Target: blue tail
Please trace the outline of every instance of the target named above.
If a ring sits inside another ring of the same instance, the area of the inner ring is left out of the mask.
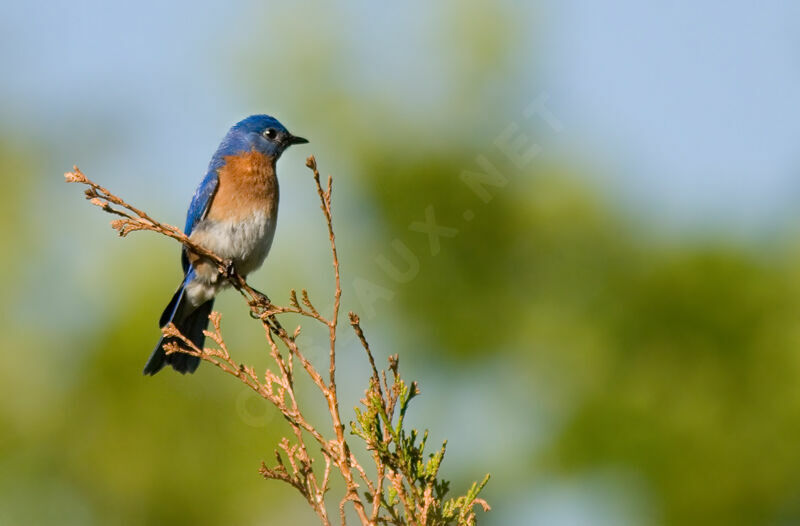
[[[174,295],[164,311],[159,322],[161,328],[171,322],[175,324],[176,328],[197,347],[203,348],[205,337],[203,333],[208,324],[208,317],[212,310],[214,302],[213,298],[193,310],[185,295],[186,284],[193,278],[191,271]],[[167,355],[164,349],[165,344],[174,342],[185,348],[187,346],[178,338],[162,336],[144,367],[143,374],[148,375],[154,375],[167,364],[180,373],[193,373],[197,368],[200,362],[200,358],[183,353],[174,353]]]

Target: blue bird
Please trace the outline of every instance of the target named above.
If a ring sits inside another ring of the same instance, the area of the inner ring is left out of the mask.
[[[292,135],[277,119],[267,115],[253,115],[239,122],[231,128],[212,157],[207,173],[195,192],[188,210],[184,232],[193,241],[221,257],[232,261],[237,272],[243,277],[260,267],[268,254],[275,234],[279,196],[276,162],[290,145],[308,143],[306,139]],[[198,347],[203,348],[208,319],[216,294],[228,284],[211,261],[189,251],[184,247],[181,256],[184,278],[161,316],[159,323],[162,328],[172,321],[181,333]],[[144,368],[144,375],[154,375],[169,363],[179,373],[195,372],[201,359],[184,353],[165,354],[164,345],[173,341],[185,348],[184,343],[173,337],[161,337]]]

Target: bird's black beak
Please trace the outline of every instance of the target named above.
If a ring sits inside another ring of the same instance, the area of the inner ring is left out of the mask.
[[[304,144],[309,142],[308,140],[302,137],[291,135],[287,138],[287,144],[292,145],[300,144]]]

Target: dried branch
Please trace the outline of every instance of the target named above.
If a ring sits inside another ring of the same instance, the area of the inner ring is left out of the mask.
[[[178,241],[188,250],[210,260],[216,265],[221,276],[242,294],[250,308],[250,314],[262,324],[274,367],[259,376],[252,367],[235,362],[222,335],[220,314],[213,311],[209,317],[212,328],[204,333],[215,346],[199,348],[170,324],[162,329],[163,334],[175,339],[164,347],[167,353],[182,352],[195,356],[234,376],[275,407],[289,424],[294,439],[283,438],[274,452],[275,464],[271,467],[262,461],[259,471],[264,478],[282,481],[294,487],[305,499],[325,526],[332,525],[325,496],[330,489],[331,473],[337,470],[345,484],[345,494],[338,500],[339,521],[346,525],[346,505],[351,502],[362,526],[381,524],[434,526],[475,524],[475,505],[489,511],[489,505],[477,496],[488,480],[488,476],[479,484],[474,484],[466,494],[455,499],[444,500],[450,484],[437,478],[445,450],[444,444],[437,453],[424,455],[427,430],[419,441],[417,430],[407,431],[402,424],[409,402],[420,393],[416,383],[406,384],[399,375],[398,355],[389,356],[390,385],[385,371],[379,371],[357,315],[349,312],[350,324],[366,354],[371,367],[369,385],[362,400],[363,410],[356,407],[356,421],[351,423],[351,434],[363,440],[374,464],[375,477],[371,478],[351,450],[340,415],[336,381],[336,341],[341,298],[340,268],[332,221],[332,178],[328,176],[326,188],[322,186],[314,156],[307,158],[306,166],[311,170],[328,231],[335,281],[331,318],[324,317],[314,305],[304,288],[299,299],[294,289],[289,292],[289,306],[279,306],[251,287],[230,262],[199,245],[174,226],[159,222],[87,178],[77,167],[65,175],[66,181],[86,185],[85,198],[104,211],[122,218],[113,220],[111,225],[122,237],[139,230],[155,231]],[[290,336],[276,317],[286,313],[294,313],[327,325],[330,341],[327,381],[297,345],[300,326]],[[306,418],[295,396],[294,362],[296,358],[327,404],[333,429],[333,438],[326,438],[326,434]],[[306,440],[320,451],[325,465],[320,472],[316,470]],[[362,496],[359,492],[362,482],[367,489]],[[286,349],[285,354],[280,350],[279,341]]]

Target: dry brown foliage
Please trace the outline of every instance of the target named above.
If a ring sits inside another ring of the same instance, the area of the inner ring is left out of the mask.
[[[403,427],[403,419],[410,400],[419,392],[416,383],[408,385],[399,376],[397,354],[389,358],[390,382],[385,371],[379,371],[357,315],[349,312],[349,321],[368,358],[372,373],[362,402],[363,409],[356,408],[356,421],[350,423],[350,435],[362,438],[374,464],[374,476],[370,476],[351,451],[340,413],[336,382],[336,345],[341,295],[340,271],[332,220],[331,201],[332,179],[323,188],[315,159],[312,155],[305,163],[311,171],[328,229],[335,281],[332,315],[325,318],[313,304],[306,290],[302,290],[299,299],[295,290],[290,291],[289,306],[279,306],[251,287],[230,262],[194,243],[178,228],[158,221],[87,178],[77,167],[65,174],[66,182],[86,184],[85,196],[91,203],[119,217],[110,224],[122,237],[134,231],[151,230],[175,239],[192,251],[214,261],[221,273],[247,301],[252,316],[262,324],[275,369],[269,369],[261,376],[252,367],[234,361],[222,334],[220,313],[213,311],[209,318],[213,329],[204,333],[217,346],[198,348],[171,324],[162,329],[164,334],[178,338],[186,345],[185,349],[173,342],[167,352],[185,352],[212,364],[238,379],[275,407],[289,424],[293,438],[284,437],[275,451],[274,464],[262,463],[259,471],[263,477],[284,482],[296,488],[316,513],[323,525],[333,524],[326,500],[334,470],[342,477],[346,492],[338,501],[338,516],[341,524],[346,525],[346,506],[350,502],[362,525],[388,524],[429,526],[454,524],[475,525],[475,506],[488,512],[490,506],[477,495],[488,480],[488,475],[461,497],[445,500],[450,483],[436,478],[445,449],[426,455],[424,450],[427,431],[419,441],[416,431],[407,432]],[[297,342],[300,325],[290,335],[276,318],[284,313],[295,313],[325,325],[329,334],[329,360],[326,372],[321,372],[304,354]],[[325,400],[333,428],[323,432],[308,421],[295,396],[295,360],[299,363]],[[319,449],[325,466],[315,466],[309,451],[310,446]]]

